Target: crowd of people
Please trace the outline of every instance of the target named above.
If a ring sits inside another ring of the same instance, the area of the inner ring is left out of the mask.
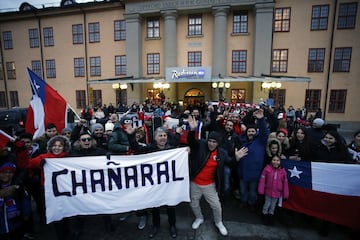
[[[286,172],[281,165],[283,158],[299,161],[318,161],[322,162],[360,164],[360,131],[354,132],[352,143],[347,143],[334,126],[326,124],[320,114],[307,125],[303,110],[295,111],[291,105],[286,112],[283,108],[275,109],[264,104],[247,106],[229,106],[208,104],[207,108],[191,106],[183,111],[171,104],[155,106],[144,104],[134,104],[130,107],[121,106],[117,109],[110,104],[96,109],[86,108],[81,113],[81,118],[73,128],[57,129],[54,123],[47,123],[44,135],[36,139],[28,132],[18,133],[14,141],[0,151],[0,194],[1,214],[0,237],[5,239],[33,239],[34,222],[31,207],[33,201],[36,205],[37,213],[40,217],[40,221],[44,222],[45,215],[43,167],[46,163],[44,159],[59,158],[70,156],[76,157],[89,156],[142,154],[187,146],[189,150],[190,188],[190,207],[194,215],[193,229],[197,230],[204,221],[199,199],[203,197],[212,209],[214,223],[221,235],[225,236],[229,234],[223,222],[222,207],[228,199],[234,197],[240,201],[242,207],[249,208],[252,212],[261,202],[264,223],[270,225],[274,223],[274,216],[278,202],[290,198]],[[54,223],[55,235],[59,240],[65,239],[68,233],[72,239],[80,239],[86,217],[74,216]],[[146,227],[148,215],[152,215],[152,227],[148,237],[155,237],[160,227],[160,207],[135,211],[139,220],[137,229],[141,230]],[[165,206],[168,218],[169,233],[172,238],[177,238],[176,217],[176,206]],[[113,231],[115,227],[109,215],[100,216],[108,231]],[[129,114],[136,114],[139,124],[134,125],[134,118]],[[126,114],[118,114],[118,110]]]

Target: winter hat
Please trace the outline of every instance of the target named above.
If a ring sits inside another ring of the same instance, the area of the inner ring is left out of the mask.
[[[113,131],[114,127],[114,124],[110,122],[109,122],[105,124],[105,132],[108,131]]]
[[[99,123],[94,123],[96,124],[91,125],[91,133],[94,133],[95,130],[101,128],[103,131],[104,129],[103,125]]]
[[[288,137],[288,130],[285,128],[280,128],[279,131],[280,132],[284,133],[286,137],[287,135]]]
[[[318,127],[322,127],[325,123],[325,121],[324,120],[320,118],[317,118],[313,120],[313,124],[317,125]]]
[[[0,166],[0,172],[3,172],[9,170],[13,172],[17,171],[16,170],[16,165],[14,163],[10,162],[6,162]]]
[[[214,131],[213,131],[211,132],[210,132],[208,136],[208,140],[212,139],[215,140],[219,145],[221,138],[220,134]]]
[[[63,128],[61,132],[62,135],[66,133],[66,132],[70,132],[71,134],[72,130],[69,128]]]

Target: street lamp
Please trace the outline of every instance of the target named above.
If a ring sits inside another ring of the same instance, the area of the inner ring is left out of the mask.
[[[223,101],[226,99],[223,96],[223,92],[225,86],[226,89],[230,88],[231,84],[229,82],[223,83],[225,82],[218,82],[220,83],[214,82],[212,84],[212,88],[214,89],[218,89],[219,95],[219,101]]]

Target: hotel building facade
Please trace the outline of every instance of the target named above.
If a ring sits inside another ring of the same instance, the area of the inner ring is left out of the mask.
[[[355,0],[167,0],[149,0],[100,1],[79,4],[72,0],[62,0],[57,6],[37,8],[26,3],[22,4],[17,11],[0,13],[1,50],[0,79],[0,110],[16,106],[27,107],[31,98],[31,92],[26,69],[30,68],[60,93],[78,113],[87,105],[126,104],[147,100],[158,102],[161,96],[168,102],[179,103],[185,107],[189,104],[222,100],[233,103],[258,103],[263,100],[274,105],[292,106],[299,108],[305,107],[312,113],[321,107],[326,121],[339,122],[360,122],[359,94],[360,58],[359,2]]]

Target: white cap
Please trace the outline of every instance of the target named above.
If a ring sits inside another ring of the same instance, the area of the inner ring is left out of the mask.
[[[114,124],[110,122],[109,122],[105,124],[105,132],[111,130],[112,132],[114,128]]]

